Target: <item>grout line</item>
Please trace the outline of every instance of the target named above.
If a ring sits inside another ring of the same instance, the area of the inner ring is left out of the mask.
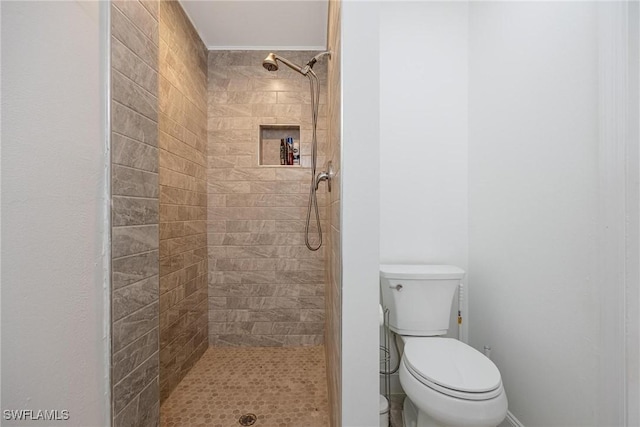
[[[135,199],[144,200],[157,201],[160,199],[151,197],[135,196],[117,195],[113,195],[112,198],[114,199],[118,198],[123,199]]]
[[[159,248],[155,248],[150,250],[128,255],[115,258],[112,259],[112,261],[123,260],[126,258],[135,257],[133,256],[138,256],[146,254],[150,254],[154,252],[159,252]]]
[[[190,326],[191,326],[199,320],[206,315],[207,321],[208,326],[208,302],[206,308],[198,317],[189,324],[185,325],[184,329],[188,330]],[[172,323],[165,328],[160,330],[160,332],[165,331],[173,326],[180,321],[184,317],[188,314],[183,314],[185,315],[179,317],[176,321]],[[176,341],[180,338],[179,333],[172,341],[168,342],[165,346],[161,346],[159,350],[165,349]],[[196,303],[196,307],[208,301],[208,299],[204,299],[197,304]]]
[[[199,249],[202,249],[208,247],[206,246],[198,246],[198,247],[191,249],[184,250],[184,251],[173,254],[167,255],[163,257],[162,257],[158,259],[161,260],[172,258],[189,252],[193,252]],[[205,258],[190,265],[186,267],[181,268],[175,271],[179,271],[189,267],[198,263],[202,261],[208,260],[208,257],[205,257]],[[166,239],[162,241],[166,241],[171,239]],[[166,276],[161,276],[163,277],[167,276],[165,275]],[[195,235],[190,235],[193,236]]]
[[[158,276],[158,281],[159,279],[159,274],[155,274],[141,279],[135,282],[116,288],[114,288],[113,293],[114,293],[122,289],[124,289],[135,285],[140,283],[144,281],[147,281],[152,278]]]
[[[178,87],[173,84],[172,80],[166,77],[162,72],[158,74],[163,78],[174,88],[181,94],[184,99],[188,102],[199,112],[206,118],[207,116],[208,108],[204,111],[200,109],[198,105],[191,98],[191,97]],[[175,68],[170,65],[167,65],[176,71]],[[172,49],[169,46],[168,48],[171,52]],[[176,73],[179,74],[181,73]]]
[[[148,332],[132,342],[128,344],[117,352],[116,353],[116,354],[128,349],[130,347],[138,341],[145,337],[146,336],[151,334],[155,331],[153,330],[158,330],[158,335],[159,333],[159,328],[160,327],[156,326]],[[141,363],[136,366],[136,367],[139,366],[142,362]]]
[[[193,179],[206,182],[206,177],[204,178],[200,178],[196,176],[192,175],[189,175],[183,172],[177,171],[173,169],[170,169],[166,167],[162,166],[159,165],[159,169],[163,169],[170,172],[179,174],[184,176],[188,178],[193,178]],[[189,191],[196,192],[196,190],[187,190]]]
[[[187,158],[168,150],[167,148],[163,147],[158,147],[160,151],[161,150],[164,151],[174,156],[184,160],[195,165],[203,168],[206,170],[207,166],[206,165],[202,165],[192,160]],[[185,143],[182,143],[197,151],[200,153],[203,153]],[[205,157],[207,157],[206,154]]]
[[[159,128],[158,129],[159,133],[161,133],[167,136],[181,144],[182,144],[191,149],[195,150],[198,154],[202,154],[204,158],[203,159],[204,162],[207,162],[206,155],[201,151],[200,151],[195,147],[182,140],[171,134],[166,132]],[[178,123],[174,121],[178,126],[186,131],[189,131],[185,127]],[[192,160],[189,160],[205,168],[208,166],[205,164],[201,164]],[[158,147],[163,150],[168,151],[165,147]],[[166,117],[166,120],[173,120],[171,119]],[[162,116],[166,116],[163,113]],[[188,161],[189,159],[184,158]],[[193,132],[189,132],[193,134]],[[205,148],[206,150],[206,145]],[[183,156],[178,156],[181,157]]]
[[[206,272],[195,277],[195,278],[184,283],[181,283],[170,288],[161,293],[160,295],[164,295],[168,293],[173,291],[180,286],[185,285],[195,280],[200,277],[205,276],[205,279],[208,273]],[[167,274],[168,275],[162,276],[164,277],[181,271],[183,270],[177,270],[176,272]],[[207,280],[204,281],[207,285],[207,290],[209,286]],[[165,310],[161,313],[164,313],[168,310]],[[190,297],[193,293],[189,295]]]
[[[123,10],[119,8],[115,1],[113,4],[115,8],[119,11],[126,20],[130,22],[133,27],[146,39],[149,41],[157,48],[159,47],[145,32],[145,31],[138,26]],[[151,18],[157,25],[158,39],[159,37],[159,19],[156,19],[143,5],[143,9],[148,13]],[[138,4],[142,5],[139,1]],[[127,1],[132,1],[130,0],[124,0]]]
[[[157,300],[139,308],[123,317],[117,320],[112,322],[115,326],[115,324],[124,320],[150,307],[155,304],[159,306],[159,301]],[[116,352],[116,353],[120,351],[126,347],[130,344],[136,341],[136,340],[141,337],[138,337],[131,342],[126,344],[126,345],[117,351]],[[152,328],[144,334],[142,335],[144,335],[154,329]],[[159,317],[156,314],[155,318]]]
[[[147,94],[153,98],[156,104],[158,104],[158,98],[157,94],[154,94],[150,92],[145,88],[138,83],[136,82],[120,71],[114,68],[113,67],[112,71],[120,75],[127,80]],[[141,112],[137,112],[140,114],[146,117],[151,120],[154,120],[154,119],[146,115]],[[158,110],[156,110],[156,114],[158,114]],[[157,123],[157,117],[155,120]]]
[[[162,150],[172,154],[177,157],[185,160],[205,169],[206,172],[207,166],[203,164],[202,164],[172,152],[167,149],[163,147],[158,147],[159,150]],[[193,147],[166,133],[161,131],[163,133],[170,136],[177,141],[182,144],[186,145],[190,149],[192,149],[198,151]],[[200,153],[202,152],[197,151]]]
[[[193,219],[191,220],[178,220],[168,221],[164,223],[178,223],[182,222],[183,223],[190,222],[203,221],[207,221],[203,219]],[[197,234],[199,233],[195,233],[193,234]]]
[[[142,62],[148,66],[157,73],[159,71],[152,66],[155,64],[151,64],[147,61],[142,58],[138,55],[136,53],[136,56],[138,56]],[[124,41],[119,38],[111,31],[111,37],[118,41],[122,44],[126,46],[128,45]],[[120,12],[125,19],[128,20],[128,19],[125,15]],[[158,48],[157,45],[156,48]]]
[[[121,168],[124,168],[137,171],[140,172],[156,175],[158,175],[158,172],[153,172],[140,169],[125,165],[117,164],[113,164]]]
[[[143,361],[133,369],[129,372],[130,373],[118,382],[118,383],[114,384],[114,388],[116,387],[124,381],[137,369],[152,358],[157,355],[159,358],[159,351],[157,351],[153,353],[153,354]],[[153,380],[152,380],[143,387],[141,391],[145,389]],[[155,376],[154,379],[159,377]]]
[[[116,229],[139,228],[144,227],[158,227],[159,229],[159,223],[154,223],[152,224],[131,225],[127,225],[115,226],[112,228]],[[158,249],[153,249],[153,250],[145,251],[143,252],[151,252]],[[120,258],[124,258],[124,256],[122,257],[118,257]],[[140,253],[135,253],[138,254]],[[118,258],[113,258],[116,259]]]
[[[114,103],[125,108],[138,115],[155,124],[158,126],[158,121],[157,119],[155,120],[141,113],[127,105],[117,100],[118,99],[111,98],[112,103]],[[120,133],[114,131],[114,133],[116,133],[123,136],[127,136]],[[136,140],[136,141],[141,142],[143,141],[140,141]],[[133,138],[128,137],[128,138],[133,139]],[[151,144],[146,144],[149,145]]]
[[[151,66],[141,57],[126,44],[119,39],[113,35],[112,34],[112,39],[116,40],[125,48],[132,54],[136,57],[146,66],[153,72],[159,75],[159,71],[155,69]]]
[[[158,12],[158,17],[154,16],[152,12],[149,9],[144,2],[140,1],[138,2],[146,9],[153,19],[157,22],[159,22],[159,9]],[[158,3],[158,8],[159,6],[159,1]]]

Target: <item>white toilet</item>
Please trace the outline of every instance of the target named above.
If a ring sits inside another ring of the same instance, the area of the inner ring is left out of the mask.
[[[507,399],[501,380],[500,372],[492,361],[473,348],[458,340],[442,337],[448,330],[454,294],[465,272],[458,267],[443,265],[381,265],[380,270],[383,307],[389,310],[389,328],[404,340],[404,350],[399,371],[400,382],[406,394],[403,417],[405,427],[439,427],[446,426],[495,427],[503,421],[507,412]]]

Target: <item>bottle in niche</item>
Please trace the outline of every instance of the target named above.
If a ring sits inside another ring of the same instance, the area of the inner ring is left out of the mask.
[[[288,143],[286,137],[285,139],[285,165],[290,165],[290,160],[291,149],[289,144]]]
[[[287,161],[287,165],[293,165],[294,163],[294,153],[293,138],[289,137],[288,136],[286,140],[287,144],[287,155],[288,153]]]
[[[293,152],[293,165],[300,165],[300,151],[299,142],[294,142],[292,137],[291,140],[292,140]]]
[[[285,165],[286,163],[286,152],[285,139],[283,138],[281,139],[280,150],[280,165]]]

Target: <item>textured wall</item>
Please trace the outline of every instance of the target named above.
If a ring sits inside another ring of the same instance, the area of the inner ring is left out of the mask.
[[[340,213],[341,176],[340,172],[341,160],[340,156],[341,148],[341,101],[340,50],[341,0],[331,0],[329,4],[328,37],[328,47],[332,52],[332,56],[328,66],[328,159],[332,161],[335,173],[334,180],[327,207],[329,227],[329,240],[327,245],[326,268],[326,333],[325,344],[327,367],[327,380],[331,413],[331,425],[337,427],[341,425],[341,357],[341,290],[342,286],[341,267]]]
[[[114,1],[111,12],[111,71],[112,87],[111,113],[112,179],[112,356],[112,404],[114,425],[156,425],[158,421],[159,366],[158,349],[158,247],[159,243],[158,224],[158,114],[157,110],[158,28],[158,3],[154,1]]]
[[[178,2],[174,1],[161,1],[159,13],[159,111],[160,259],[160,294],[159,301],[160,321],[160,390],[161,402],[166,398],[208,347],[207,322],[206,191],[206,49]]]
[[[468,5],[464,2],[388,2],[381,5],[380,32],[380,54],[385,57],[397,55],[396,61],[380,63],[380,262],[385,263],[429,263],[452,264],[466,270],[468,266],[468,134],[467,126],[468,108]],[[457,294],[452,300],[452,308],[447,336],[457,338],[459,329],[457,322],[458,301]],[[420,82],[403,78],[405,70],[410,67],[421,70]],[[391,376],[391,393],[402,393],[398,372]],[[462,306],[463,327],[467,325],[468,311]],[[391,366],[396,366],[398,362],[396,354],[391,352]],[[419,45],[423,55],[416,56],[410,54]],[[404,141],[402,150],[398,150],[398,141]],[[407,109],[398,109],[396,105],[408,105]],[[425,127],[425,117],[430,125]]]
[[[608,415],[607,402],[623,400],[613,386],[603,395],[599,374],[616,376],[610,365],[602,364],[611,349],[601,347],[598,330],[614,337],[618,332],[602,315],[603,293],[615,293],[618,282],[615,275],[602,280],[601,258],[610,256],[599,251],[602,243],[600,230],[616,227],[603,221],[603,200],[610,200],[599,191],[611,194],[601,177],[610,172],[600,155],[609,156],[610,139],[598,140],[615,120],[600,120],[598,111],[606,102],[598,94],[599,77],[598,62],[609,53],[598,49],[597,34],[614,23],[597,22],[599,4],[587,2],[471,3],[469,7],[469,88],[469,302],[469,338],[475,348],[492,345],[492,359],[500,370],[512,414],[524,425],[564,426],[619,425],[599,418]],[[544,22],[544,31],[537,25]]]
[[[2,142],[1,247],[2,281],[1,334],[1,404],[3,410],[36,409],[67,409],[71,418],[65,422],[21,421],[2,418],[2,427],[63,425],[67,427],[110,426],[109,378],[105,374],[110,362],[104,355],[109,349],[110,337],[105,335],[106,304],[110,296],[106,294],[108,254],[104,249],[110,234],[105,216],[109,209],[106,136],[105,117],[107,70],[103,47],[110,33],[106,20],[110,5],[104,2],[2,2],[1,138]]]
[[[309,161],[311,135],[310,98],[308,79],[284,66],[277,72],[269,73],[261,65],[267,51],[210,51],[209,55],[208,104],[208,184],[209,314],[209,337],[211,345],[276,346],[316,345],[323,342],[325,315],[324,255],[326,246],[317,252],[311,252],[304,246],[304,219],[306,214],[310,176]],[[259,124],[301,124],[302,167],[258,166],[258,146]],[[319,154],[318,164],[320,171],[325,162],[324,150],[326,138],[326,90],[323,84],[318,128]],[[314,52],[278,52],[297,63],[306,63]],[[322,61],[315,68],[321,79],[326,79],[326,62]],[[321,206],[325,205],[324,184],[318,198]],[[322,208],[319,215],[326,217],[326,209]]]

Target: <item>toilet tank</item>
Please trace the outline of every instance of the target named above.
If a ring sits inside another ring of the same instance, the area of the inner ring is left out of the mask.
[[[383,308],[389,309],[389,328],[400,335],[423,336],[436,336],[446,334],[449,324],[452,302],[456,290],[465,273],[462,269],[449,265],[394,265],[386,264],[380,266],[380,280]]]

